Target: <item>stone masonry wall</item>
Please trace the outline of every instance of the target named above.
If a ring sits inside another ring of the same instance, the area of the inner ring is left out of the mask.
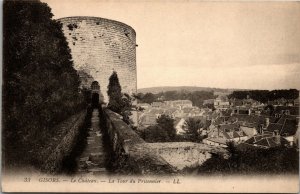
[[[212,153],[219,154],[224,156],[226,154],[226,150],[222,148],[218,148],[201,143],[185,142],[167,142],[165,143],[147,143],[147,148],[156,154],[160,156],[170,164],[180,170],[184,169],[186,167],[195,167],[200,166],[207,160],[211,158],[212,154]]]
[[[60,142],[55,142],[57,143],[52,142],[52,143],[57,146],[52,149],[51,150],[51,146],[48,146],[46,150],[42,150],[44,151],[47,158],[44,163],[44,166],[42,167],[42,171],[50,174],[54,174],[62,171],[63,159],[69,155],[72,151],[76,145],[78,136],[80,133],[81,128],[84,123],[85,118],[87,113],[86,111],[83,111],[73,116],[64,121],[59,125],[57,127],[61,128],[65,128],[66,132]]]
[[[65,18],[58,19],[63,25],[63,31],[68,42],[74,62],[74,66],[76,70],[82,70],[92,76],[95,80],[99,82],[101,91],[104,96],[104,101],[108,103],[107,89],[109,78],[114,69],[117,72],[122,89],[122,92],[130,94],[135,93],[137,89],[136,62],[136,34],[133,28],[121,22],[95,17],[67,17]]]
[[[107,119],[106,126],[111,143],[112,141],[113,152],[122,155],[124,154],[132,161],[133,169],[139,169],[139,173],[146,174],[170,173],[179,172],[186,167],[193,167],[200,166],[211,157],[212,153],[226,156],[227,152],[224,148],[218,148],[201,143],[183,142],[174,142],[152,143],[147,143],[142,139],[125,123],[121,120],[121,116],[107,109],[106,108],[105,113]]]

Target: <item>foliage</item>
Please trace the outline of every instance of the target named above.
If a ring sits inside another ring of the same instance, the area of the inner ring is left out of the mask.
[[[232,98],[239,99],[247,99],[247,97],[260,102],[265,103],[269,100],[269,101],[273,101],[281,98],[293,100],[298,98],[299,96],[299,91],[295,89],[291,89],[287,90],[274,90],[270,91],[266,90],[258,90],[240,91],[234,91],[231,95],[230,93],[229,98],[234,99]]]
[[[270,116],[273,115],[274,111],[274,109],[275,109],[273,105],[266,105],[268,106],[264,107],[264,109],[266,112],[266,114]]]
[[[192,118],[189,118],[186,122],[187,126],[185,130],[187,135],[192,142],[201,142],[203,138],[201,135],[201,129],[203,126],[203,122],[202,124],[201,120],[196,119]]]
[[[217,110],[216,109],[214,106],[214,104],[208,104],[204,105],[204,108],[208,108],[212,110],[213,111]]]
[[[109,79],[109,82],[107,94],[108,94],[109,98],[108,108],[109,108],[113,111],[117,113],[121,114],[122,109],[123,105],[121,87],[118,77],[117,72],[113,71],[113,72]]]
[[[141,137],[146,141],[151,143],[154,142],[168,142],[170,139],[168,134],[167,131],[163,130],[163,128],[162,127],[158,125],[153,125],[155,126],[150,126],[148,127],[142,132]]]
[[[225,159],[218,155],[213,155],[213,157],[205,162],[203,165],[198,168],[198,173],[201,174],[205,173],[212,174],[210,173],[217,174],[262,174],[260,173],[267,174],[290,173],[299,173],[299,152],[295,148],[281,147],[277,147],[266,149],[244,149],[242,150],[232,145],[228,148],[231,154],[230,159]]]
[[[122,92],[121,85],[120,85],[118,77],[117,72],[113,71],[113,72],[109,79],[109,82],[107,94],[108,94],[109,98],[108,108],[117,113],[123,116],[123,120],[128,124],[132,124],[132,122],[129,117],[131,116],[132,105],[132,101],[134,100],[131,96],[125,93],[123,94]]]
[[[141,132],[141,136],[145,141],[150,142],[169,142],[176,141],[176,130],[173,125],[174,121],[173,119],[166,115],[162,115],[161,117],[157,119],[157,123],[156,125],[147,127],[144,131]]]
[[[123,121],[127,123],[128,124],[133,125],[133,121],[130,118],[130,117],[132,114],[131,112],[133,107],[132,103],[134,100],[135,99],[126,93],[124,93],[122,99],[123,103],[123,107],[122,108],[121,114],[123,117]]]
[[[157,96],[151,93],[141,94],[143,93],[138,93],[137,95],[137,99],[139,103],[147,103],[151,104],[153,102],[157,100]]]
[[[141,103],[147,103],[151,104],[152,102],[164,100],[168,101],[175,100],[191,100],[194,106],[203,107],[203,101],[208,99],[212,99],[215,98],[214,93],[213,91],[196,91],[190,92],[182,90],[183,91],[173,91],[161,92],[157,94],[147,93],[143,95],[144,94],[140,93],[138,95],[138,102]]]
[[[3,44],[4,48],[3,57],[3,110],[4,132],[5,140],[11,144],[5,144],[8,152],[18,154],[9,149],[18,150],[19,147],[27,147],[34,144],[38,141],[42,141],[42,137],[54,132],[49,130],[59,122],[74,114],[84,107],[83,98],[79,93],[79,78],[75,69],[74,69],[69,47],[62,31],[62,24],[56,21],[51,19],[53,15],[46,3],[42,3],[38,0],[24,1],[5,1],[3,7],[4,14],[3,27]]]
[[[176,135],[176,129],[174,127],[174,120],[170,117],[167,115],[162,115],[157,119],[158,127],[159,125],[162,129],[162,130],[166,131],[170,140],[171,141],[175,139]]]

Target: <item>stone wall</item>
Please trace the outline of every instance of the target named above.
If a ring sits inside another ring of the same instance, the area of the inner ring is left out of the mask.
[[[82,112],[72,116],[68,119],[62,123],[61,127],[64,127],[67,132],[62,139],[56,146],[55,148],[47,151],[48,156],[44,163],[43,168],[42,166],[42,171],[48,173],[57,173],[61,172],[63,163],[63,160],[71,153],[77,142],[78,136],[80,134],[80,130],[84,123],[85,118],[87,113],[86,111],[82,111]]]
[[[145,141],[129,127],[126,123],[121,120],[121,116],[105,108],[103,116],[105,119],[107,133],[110,141],[114,158],[112,162],[116,163],[117,171],[121,171],[127,174],[157,174],[172,173],[177,170],[174,168],[160,156],[150,152],[144,151],[148,149],[145,147]]]
[[[217,148],[204,144],[188,142],[177,142],[155,143],[147,143],[125,123],[121,120],[121,116],[107,109],[103,112],[107,119],[106,124],[107,124],[106,128],[108,132],[110,140],[112,144],[113,152],[119,156],[125,156],[133,166],[128,169],[136,169],[140,173],[147,173],[151,174],[162,173],[172,173],[179,172],[186,167],[193,167],[200,166],[204,162],[210,158],[212,153],[226,155],[226,150],[221,148]]]
[[[137,88],[136,63],[136,34],[133,28],[121,22],[95,17],[67,17],[65,18],[58,19],[63,25],[63,31],[70,47],[75,69],[77,70],[81,70],[92,76],[95,80],[99,82],[101,91],[104,96],[105,102],[108,102],[107,91],[107,87],[109,82],[109,78],[114,69],[118,74],[119,80],[122,87],[122,91],[129,94],[136,93]]]
[[[186,142],[167,142],[165,143],[147,143],[146,147],[152,152],[156,153],[155,154],[160,156],[165,160],[171,165],[179,170],[181,170],[185,168],[186,167],[195,167],[200,166],[207,160],[211,158],[213,152],[215,154],[220,154],[224,156],[225,156],[227,152],[226,149],[213,147],[205,144],[200,143]]]

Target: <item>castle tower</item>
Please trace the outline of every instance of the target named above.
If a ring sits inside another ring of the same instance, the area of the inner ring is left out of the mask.
[[[58,19],[63,25],[63,31],[69,45],[74,63],[74,68],[78,71],[82,71],[93,77],[93,79],[99,83],[105,102],[108,102],[107,89],[109,78],[114,69],[117,73],[122,88],[122,92],[130,95],[137,92],[136,55],[136,34],[133,28],[121,22],[95,17],[67,17],[65,18]]]

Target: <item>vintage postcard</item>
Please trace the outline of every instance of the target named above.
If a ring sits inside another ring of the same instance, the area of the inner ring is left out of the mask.
[[[26,0],[6,0],[2,3],[3,11],[2,115],[2,157],[1,186],[3,192],[204,192],[223,193],[227,192],[278,193],[299,193],[299,109],[300,67],[300,2],[270,2],[174,0]]]

